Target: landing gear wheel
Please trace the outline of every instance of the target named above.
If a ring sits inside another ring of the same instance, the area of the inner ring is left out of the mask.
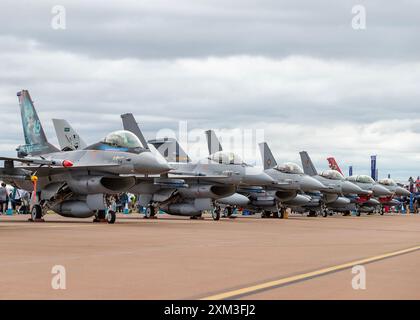
[[[154,206],[152,205],[148,205],[146,208],[146,210],[144,218],[149,219],[154,217],[156,213],[156,210]]]
[[[280,218],[280,216],[278,211],[274,211],[272,214],[273,218]]]
[[[264,210],[261,217],[264,218],[270,218],[272,213],[271,211],[265,210]]]
[[[233,210],[232,207],[229,206],[225,208],[223,214],[224,217],[231,218],[232,214],[233,214]]]
[[[106,211],[104,210],[97,210],[97,211],[94,218],[93,222],[104,222],[106,218]]]
[[[34,205],[31,211],[31,219],[32,221],[36,221],[42,219],[42,209],[40,205]]]
[[[286,209],[285,208],[281,208],[280,210],[280,214],[279,218],[282,219],[286,218],[285,217]]]
[[[215,207],[212,211],[212,217],[214,221],[216,221],[220,220],[220,213],[221,209],[217,207],[216,209]]]
[[[361,214],[359,210],[356,211],[356,216],[361,216]]]
[[[317,215],[316,211],[310,210],[308,216],[309,217],[316,217]]]
[[[116,220],[116,213],[113,211],[111,210],[107,213],[106,218],[108,223],[110,224],[114,224]]]
[[[328,211],[326,209],[322,209],[321,212],[323,218],[324,216],[324,218],[328,216]]]

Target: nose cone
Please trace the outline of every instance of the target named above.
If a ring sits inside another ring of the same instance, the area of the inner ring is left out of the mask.
[[[303,176],[300,182],[300,189],[303,191],[307,192],[320,191],[326,189],[327,187],[323,184],[314,178],[309,176],[305,176],[307,175]]]
[[[378,184],[375,184],[372,189],[374,196],[391,196],[392,194],[392,192],[386,188]]]
[[[249,185],[253,185],[257,186],[268,185],[274,183],[274,180],[269,175],[262,171],[259,171],[255,172],[255,170],[246,170],[245,175],[242,180],[244,184]]]
[[[143,152],[136,157],[133,161],[134,161],[133,165],[136,173],[147,174],[159,174],[167,172],[172,169],[167,162],[161,158],[156,157],[155,155],[150,152]]]
[[[367,192],[363,190],[358,186],[348,181],[344,181],[341,188],[343,194],[366,194]]]
[[[409,197],[410,196],[410,192],[406,189],[401,187],[397,187],[395,191],[395,193],[396,195],[402,197],[400,196],[404,196]]]

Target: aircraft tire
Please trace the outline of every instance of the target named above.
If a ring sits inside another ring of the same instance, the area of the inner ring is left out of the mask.
[[[107,220],[108,223],[110,224],[114,224],[116,220],[116,213],[114,211],[110,210],[107,214],[106,216]]]
[[[356,216],[361,216],[361,215],[360,211],[356,211]]]
[[[322,217],[326,218],[328,215],[328,211],[325,209],[324,209],[320,212],[322,213]]]
[[[265,210],[264,210],[261,217],[266,218],[270,218],[272,213],[271,211]]]
[[[214,208],[212,211],[212,217],[214,221],[216,221],[220,220],[220,208]]]
[[[42,218],[42,209],[40,205],[36,204],[36,206],[35,204],[31,210],[31,215],[32,221],[34,221],[38,220]]]
[[[146,208],[145,214],[144,218],[149,219],[149,218],[153,218],[155,215],[155,207],[151,205],[148,205]]]

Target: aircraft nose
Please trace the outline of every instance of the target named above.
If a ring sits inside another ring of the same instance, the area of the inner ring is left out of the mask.
[[[375,184],[372,189],[373,192],[375,196],[389,196],[393,193],[386,188],[378,184]]]
[[[408,197],[410,196],[410,192],[406,189],[401,187],[397,187],[395,192],[397,196],[404,196]]]
[[[133,163],[136,173],[147,174],[159,174],[167,172],[172,169],[171,168],[168,163],[164,160],[160,159],[150,152],[144,152],[139,154],[134,163]]]
[[[327,187],[323,184],[314,178],[309,176],[304,176],[301,181],[300,184],[300,189],[307,192],[316,191],[320,191],[326,189]]]
[[[360,187],[355,184],[348,181],[344,181],[342,185],[342,193],[345,194],[364,194],[367,192],[363,190]]]

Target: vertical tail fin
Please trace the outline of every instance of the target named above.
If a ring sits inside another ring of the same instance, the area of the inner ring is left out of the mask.
[[[270,169],[276,166],[278,164],[277,163],[271,151],[271,150],[266,142],[264,142],[259,144],[260,152],[264,166],[264,170]]]
[[[59,144],[62,151],[77,150],[81,150],[86,148],[87,146],[83,140],[66,120],[62,119],[52,119],[56,133]]]
[[[335,170],[339,172],[344,176],[344,175],[339,166],[334,157],[330,157],[328,158],[327,159],[327,160],[329,164],[330,169]]]
[[[121,115],[122,120],[124,129],[133,133],[138,137],[146,150],[149,150],[146,139],[144,137],[132,113],[127,113]]]
[[[318,175],[317,171],[311,159],[306,151],[301,151],[300,154],[302,165],[305,174],[312,176]]]
[[[18,151],[33,155],[38,155],[60,151],[48,142],[40,121],[28,91],[27,90],[23,90],[17,93],[18,98],[20,107],[23,128],[25,140],[26,145],[19,148]]]
[[[159,152],[168,162],[172,162],[185,163],[191,162],[191,160],[186,152],[182,148],[179,144],[177,140],[172,138],[165,138],[161,139],[148,140],[148,142],[156,148]]]
[[[207,142],[209,154],[214,154],[215,152],[222,151],[222,147],[218,138],[213,130],[209,130],[205,131]]]

